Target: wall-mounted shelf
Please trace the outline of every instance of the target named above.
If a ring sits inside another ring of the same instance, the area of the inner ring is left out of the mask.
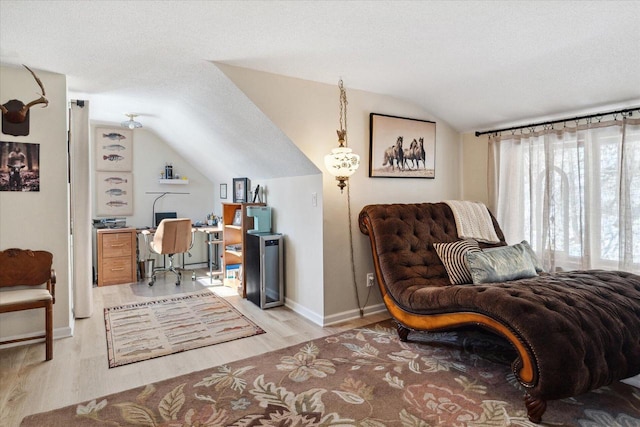
[[[159,179],[158,182],[160,184],[167,184],[184,185],[189,184],[189,180],[187,179]]]

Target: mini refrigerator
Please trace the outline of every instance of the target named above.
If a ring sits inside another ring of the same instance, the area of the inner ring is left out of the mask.
[[[244,278],[247,299],[251,301],[263,309],[283,305],[284,299],[283,245],[284,245],[283,235],[279,233],[247,233],[245,245],[245,267]]]

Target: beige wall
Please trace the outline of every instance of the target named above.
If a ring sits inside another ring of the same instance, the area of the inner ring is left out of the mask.
[[[69,269],[69,215],[67,189],[67,119],[66,76],[35,70],[44,85],[49,103],[48,108],[32,107],[30,114],[30,132],[28,136],[18,137],[2,134],[1,140],[7,142],[15,141],[40,144],[40,191],[23,193],[11,192],[0,192],[0,250],[14,247],[45,250],[53,253],[53,261],[57,276],[56,297],[54,308],[54,327],[56,336],[66,336],[72,333],[71,302],[71,291]],[[0,66],[0,103],[16,98],[27,103],[35,98],[39,89],[32,77],[24,68]],[[44,310],[31,310],[0,315],[0,335],[3,339],[34,335],[44,330]]]
[[[348,144],[361,158],[361,167],[350,180],[354,252],[356,276],[362,303],[366,297],[365,276],[373,270],[368,239],[359,232],[357,217],[363,205],[377,203],[435,201],[460,197],[461,180],[460,169],[460,135],[445,123],[412,104],[391,97],[350,89],[348,78],[344,78],[348,101]],[[219,66],[249,98],[275,123],[318,168],[322,174],[322,194],[318,194],[318,204],[322,203],[322,223],[308,223],[310,234],[306,237],[301,235],[295,246],[309,249],[297,254],[295,269],[314,271],[319,262],[317,255],[321,251],[324,262],[322,272],[315,277],[286,278],[296,286],[295,303],[302,304],[308,294],[317,295],[318,289],[323,291],[322,311],[316,314],[324,319],[323,323],[330,323],[358,315],[355,293],[352,286],[349,253],[349,239],[347,193],[341,194],[333,177],[324,171],[324,155],[337,145],[336,130],[338,126],[338,100],[337,75],[335,85],[323,84],[240,68],[221,65]],[[437,121],[436,180],[368,178],[369,116],[370,112]],[[302,192],[298,204],[307,208],[314,187]],[[382,303],[376,288],[369,299],[368,307]],[[296,215],[296,204],[291,202],[290,215]]]
[[[462,198],[466,200],[480,201],[488,205],[487,169],[488,153],[488,137],[484,135],[477,137],[472,133],[466,133],[461,135],[462,141]]]

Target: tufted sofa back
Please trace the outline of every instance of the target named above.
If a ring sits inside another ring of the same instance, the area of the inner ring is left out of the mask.
[[[401,287],[396,291],[405,292],[415,287],[432,286],[448,286],[450,283],[445,269],[433,247],[434,242],[451,242],[459,240],[454,217],[450,207],[444,203],[423,203],[419,204],[381,204],[364,206],[359,215],[359,225],[362,233],[369,235],[372,247],[379,264],[378,268],[385,286]],[[501,241],[500,245],[505,245],[504,236],[495,218],[491,215],[497,236]],[[393,289],[388,289],[392,295],[397,295]]]

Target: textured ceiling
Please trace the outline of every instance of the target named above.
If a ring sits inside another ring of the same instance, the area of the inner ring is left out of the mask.
[[[172,145],[200,153],[184,156],[205,173],[212,159],[202,153],[203,141],[266,141],[257,148],[239,145],[227,155],[246,159],[247,147],[256,153],[246,166],[254,176],[271,177],[312,173],[317,170],[212,62],[224,63],[333,85],[341,76],[350,88],[388,95],[412,102],[462,132],[511,125],[561,116],[640,104],[640,1],[583,2],[579,1],[457,2],[317,1],[313,2],[221,1],[0,1],[0,61],[5,64],[27,63],[31,67],[67,75],[69,91],[92,102],[92,119],[119,123],[127,110],[144,114],[141,119]],[[190,122],[188,135],[174,126],[184,120]],[[268,167],[264,159],[276,160]]]

